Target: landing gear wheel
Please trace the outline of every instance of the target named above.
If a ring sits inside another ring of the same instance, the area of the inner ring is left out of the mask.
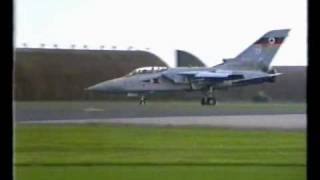
[[[212,86],[208,87],[209,88],[208,91],[204,92],[203,90],[204,96],[201,100],[201,104],[204,105],[210,105],[215,106],[216,104],[216,99],[214,93],[214,89]]]
[[[216,104],[216,99],[212,97],[203,97],[201,100],[201,105],[210,105],[215,106]]]
[[[216,104],[216,99],[214,98],[208,98],[207,100],[207,104],[210,105],[211,105],[215,106]]]
[[[201,105],[207,105],[207,98],[203,97],[201,100]]]

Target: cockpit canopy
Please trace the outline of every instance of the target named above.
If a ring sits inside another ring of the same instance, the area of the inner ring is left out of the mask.
[[[168,67],[162,66],[147,66],[149,67],[144,67],[138,68],[129,73],[127,76],[131,76],[139,74],[143,74],[152,73],[164,71],[168,69]]]

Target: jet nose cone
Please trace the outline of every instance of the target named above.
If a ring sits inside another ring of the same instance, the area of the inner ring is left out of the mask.
[[[113,79],[115,80],[111,80],[105,81],[89,87],[84,90],[93,91],[98,91],[115,92],[120,92],[124,90],[124,85],[122,84],[124,84],[122,80],[120,79]]]

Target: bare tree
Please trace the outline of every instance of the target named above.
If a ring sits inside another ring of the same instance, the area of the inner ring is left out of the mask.
[[[41,43],[40,46],[41,48],[45,48],[45,44],[43,43]]]
[[[86,49],[88,48],[88,45],[83,45],[83,48]]]
[[[114,50],[118,48],[116,46],[112,46],[112,50],[113,48]]]
[[[103,50],[105,46],[103,44],[102,46],[101,44],[100,49]]]
[[[58,48],[58,45],[56,44],[53,45],[54,48]]]
[[[23,43],[22,46],[26,48],[27,46],[28,48],[27,44],[28,43]]]
[[[72,44],[71,47],[71,49],[75,49],[76,45],[74,44]]]

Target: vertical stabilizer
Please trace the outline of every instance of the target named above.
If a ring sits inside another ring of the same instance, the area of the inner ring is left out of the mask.
[[[284,41],[288,34],[290,30],[288,29],[283,29],[279,30],[274,30],[270,31],[265,34],[246,49],[233,59],[229,60],[224,63],[220,65],[216,66],[217,68],[228,69],[236,69],[257,70],[268,71],[270,63],[271,63],[273,58]]]

